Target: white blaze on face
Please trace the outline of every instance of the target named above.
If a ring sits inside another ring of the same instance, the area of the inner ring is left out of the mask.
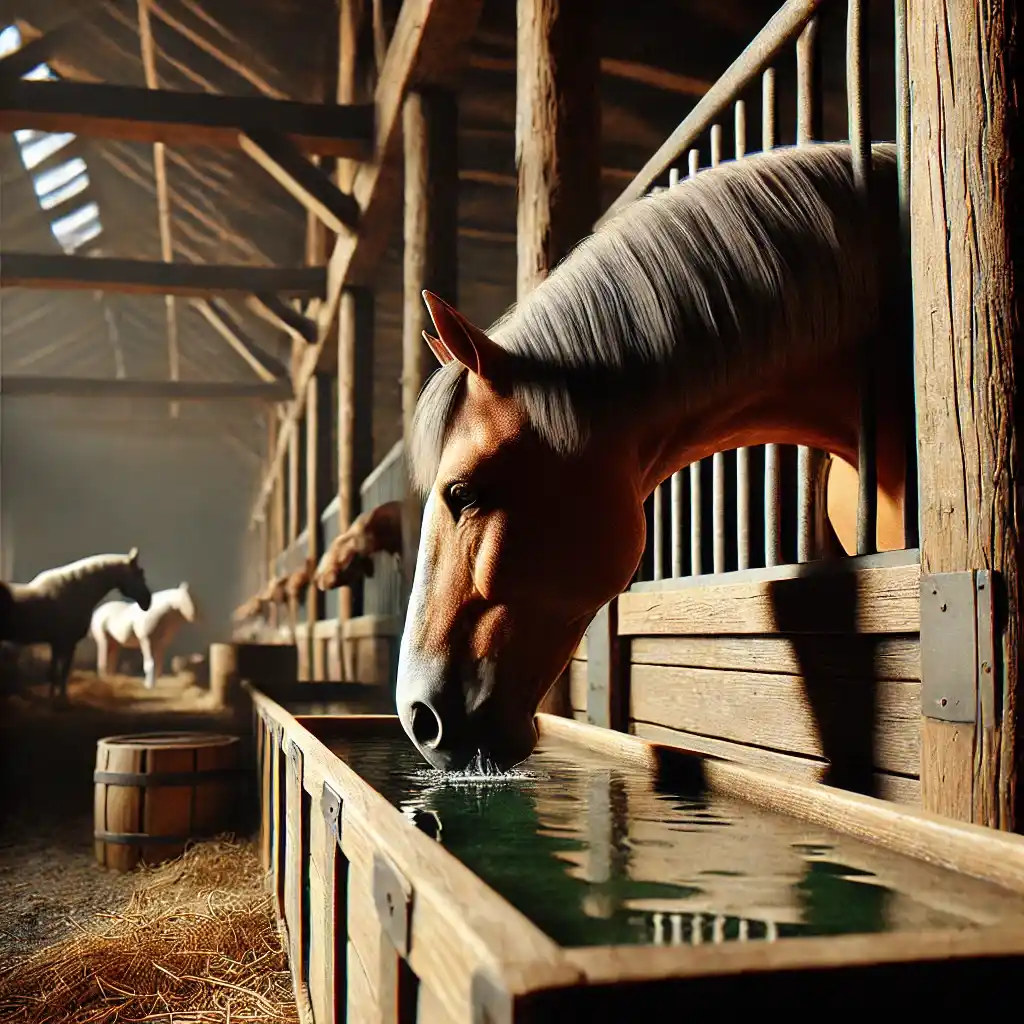
[[[435,514],[438,506],[435,495],[431,490],[424,507],[414,573],[400,647],[396,696],[399,707],[416,700],[432,676],[437,675],[439,669],[434,658],[422,651],[422,640],[426,627],[426,617],[430,587],[434,577],[436,541]]]

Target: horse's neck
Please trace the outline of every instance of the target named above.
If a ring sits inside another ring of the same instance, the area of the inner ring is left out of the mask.
[[[80,575],[52,582],[48,587],[53,595],[60,600],[72,602],[84,611],[91,611],[107,593],[118,587],[123,575],[124,567],[118,564],[107,564],[84,572]]]

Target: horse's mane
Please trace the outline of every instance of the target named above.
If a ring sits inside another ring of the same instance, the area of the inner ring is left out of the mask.
[[[750,375],[779,366],[797,342],[822,350],[863,329],[876,314],[879,252],[853,182],[850,147],[844,143],[773,150],[704,171],[672,188],[636,201],[580,243],[534,291],[504,314],[487,332],[502,348],[518,357],[513,392],[534,430],[555,450],[567,454],[578,451],[595,416],[632,394],[651,396],[652,384],[681,407],[726,382],[731,370]],[[463,393],[466,368],[454,359],[430,376],[417,403],[408,458],[416,486],[425,495],[435,479],[447,433]],[[895,146],[874,146],[875,179],[891,179],[871,194],[892,205],[895,232]],[[684,368],[695,381],[689,389],[665,369]]]
[[[26,584],[33,587],[53,585],[77,580],[107,568],[129,565],[130,558],[128,554],[99,554],[82,558],[70,563],[43,571]]]

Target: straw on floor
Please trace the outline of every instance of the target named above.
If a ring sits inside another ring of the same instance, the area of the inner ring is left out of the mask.
[[[98,917],[65,940],[17,962],[0,977],[0,1019],[9,1024],[125,1024],[142,1021],[169,1024],[240,1024],[244,1021],[297,1024],[298,1020],[286,958],[272,916],[270,899],[260,884],[261,871],[254,845],[223,839],[193,846],[180,859],[154,869],[139,868],[139,885],[122,912]]]

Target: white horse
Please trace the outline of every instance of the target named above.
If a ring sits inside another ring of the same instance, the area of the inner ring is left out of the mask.
[[[188,583],[183,582],[176,588],[154,592],[149,610],[144,610],[136,603],[112,600],[97,607],[92,617],[90,631],[97,647],[97,674],[101,676],[115,674],[118,655],[122,648],[141,650],[145,675],[144,685],[148,689],[153,688],[162,672],[167,649],[183,623],[195,623],[197,611]]]

